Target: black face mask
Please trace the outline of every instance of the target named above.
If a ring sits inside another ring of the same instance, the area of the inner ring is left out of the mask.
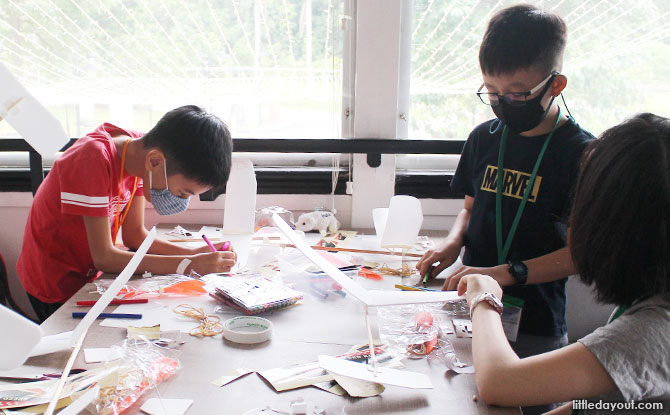
[[[525,105],[517,106],[512,105],[501,99],[497,106],[492,106],[492,110],[499,119],[503,123],[513,132],[517,134],[522,132],[531,130],[536,127],[544,120],[553,101],[553,96],[546,110],[542,108],[541,101],[543,97],[548,90],[553,80],[553,76],[547,83],[540,94],[535,98],[526,101]]]

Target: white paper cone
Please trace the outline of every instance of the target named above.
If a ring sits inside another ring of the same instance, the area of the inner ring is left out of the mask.
[[[399,248],[408,249],[412,247],[415,242],[422,225],[423,217],[420,201],[416,198],[409,196],[400,195],[391,198],[386,224],[381,241],[381,247],[386,248]]]

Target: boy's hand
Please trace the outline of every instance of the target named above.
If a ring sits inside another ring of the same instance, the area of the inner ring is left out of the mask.
[[[213,243],[214,246],[219,252],[225,244],[228,244],[228,247],[224,250],[234,252],[234,249],[231,243],[227,241],[223,242]],[[196,248],[192,248],[193,255],[200,253],[205,253],[212,252],[211,247],[210,249],[208,245],[204,245]]]
[[[439,265],[435,266],[430,276],[430,278],[434,277],[455,262],[458,257],[461,247],[455,244],[446,242],[436,250],[428,250],[419,261],[416,265],[416,269],[418,270],[421,277],[423,277],[431,265],[437,262]]]
[[[507,265],[501,265],[488,268],[463,266],[458,269],[451,275],[447,277],[441,290],[450,291],[456,290],[459,285],[460,280],[465,276],[471,274],[480,274],[487,275],[494,279],[501,287],[514,285],[516,281],[509,272]]]
[[[473,299],[480,294],[487,293],[493,294],[500,299],[502,298],[502,289],[496,280],[487,275],[477,274],[468,274],[461,278],[458,285],[458,294],[462,295],[467,292],[467,301],[469,307]]]
[[[202,253],[191,256],[190,270],[195,270],[198,274],[203,275],[211,273],[229,272],[231,268],[235,265],[237,257],[236,253],[232,251],[223,251],[211,252],[211,250],[206,253]]]

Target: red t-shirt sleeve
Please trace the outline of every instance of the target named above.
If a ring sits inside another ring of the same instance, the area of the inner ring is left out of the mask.
[[[111,156],[108,149],[97,141],[91,141],[58,165],[59,170],[61,213],[84,216],[99,217],[109,216],[110,196],[110,191],[112,183],[112,169]]]

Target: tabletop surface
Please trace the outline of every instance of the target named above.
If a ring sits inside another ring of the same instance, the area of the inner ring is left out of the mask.
[[[278,393],[259,375],[252,373],[222,387],[213,386],[212,381],[243,367],[259,371],[318,360],[319,355],[336,355],[344,353],[354,344],[367,344],[366,329],[362,306],[352,296],[332,298],[325,300],[306,293],[302,304],[261,315],[273,322],[274,330],[271,340],[256,345],[245,345],[233,343],[221,337],[199,338],[183,334],[185,343],[179,347],[180,370],[157,387],[149,390],[125,413],[138,415],[141,404],[150,397],[193,399],[194,403],[186,414],[242,414],[255,408],[286,408],[290,401],[300,398],[325,409],[325,414],[494,414],[520,414],[518,408],[505,408],[490,406],[478,400],[474,374],[457,374],[448,370],[444,361],[437,359],[405,359],[406,370],[428,374],[433,384],[434,389],[410,389],[388,385],[380,395],[366,398],[356,398],[335,395],[313,387],[307,387]],[[72,298],[42,325],[45,334],[53,334],[74,329],[79,320],[72,319],[71,312],[83,310],[75,305],[75,301],[99,299],[95,284],[87,284]],[[123,341],[126,336],[126,328],[101,326],[98,319],[89,330],[83,348],[106,347]],[[385,275],[383,282],[354,278],[368,289],[393,289],[394,283],[413,284],[417,282],[418,276],[404,278]],[[457,338],[454,334],[445,334],[460,361],[472,364],[471,339]],[[59,352],[29,359],[29,365],[57,368],[64,366],[69,356],[69,352]],[[213,299],[201,297],[158,302],[168,315],[176,302],[204,305],[207,312],[211,312],[217,304]],[[98,366],[86,364],[81,352],[75,362],[74,368],[92,368]],[[239,314],[231,311],[219,315],[223,320]],[[442,315],[440,325],[450,325],[449,316]],[[106,311],[114,311],[116,306],[109,306]],[[374,321],[376,312],[370,309]]]

